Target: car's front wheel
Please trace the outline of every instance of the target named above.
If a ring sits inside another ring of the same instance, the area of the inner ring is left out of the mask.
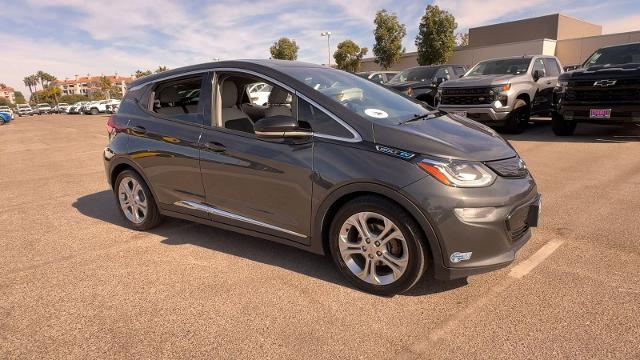
[[[519,134],[523,132],[526,128],[530,119],[530,108],[528,104],[522,99],[517,99],[514,105],[514,109],[511,112],[506,120],[506,123],[504,129],[506,133],[513,134]]]
[[[125,170],[118,175],[114,187],[120,212],[127,221],[128,225],[137,230],[148,230],[160,224],[161,218],[157,205],[151,192],[144,180],[135,172],[131,170]]]
[[[351,283],[358,288],[374,294],[388,296],[404,292],[416,284],[427,268],[427,258],[421,231],[414,219],[400,206],[383,198],[372,196],[367,196],[352,201],[343,206],[334,217],[330,230],[330,247],[333,259],[338,268]]]

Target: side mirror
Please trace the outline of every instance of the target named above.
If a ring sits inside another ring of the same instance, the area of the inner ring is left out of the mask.
[[[308,129],[299,127],[298,122],[291,116],[279,115],[275,116],[263,118],[259,120],[254,124],[255,135],[260,138],[268,138],[272,139],[277,138],[301,138],[310,137],[314,134]]]
[[[534,70],[533,75],[532,73],[533,80],[537,82],[540,78],[544,77],[544,71],[540,70]]]

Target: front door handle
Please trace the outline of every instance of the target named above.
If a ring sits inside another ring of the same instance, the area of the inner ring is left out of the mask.
[[[226,148],[223,144],[216,142],[209,142],[205,144],[205,147],[210,150],[216,152],[223,152],[227,149]]]
[[[141,126],[135,126],[132,128],[132,132],[134,132],[136,134],[145,134],[147,132],[146,128],[145,128]]]

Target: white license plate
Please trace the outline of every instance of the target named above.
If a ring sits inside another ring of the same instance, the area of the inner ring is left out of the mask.
[[[465,111],[453,111],[455,112],[451,112],[455,115],[462,117],[467,117],[467,112]]]
[[[590,109],[590,118],[595,119],[610,119],[611,113],[611,109]]]

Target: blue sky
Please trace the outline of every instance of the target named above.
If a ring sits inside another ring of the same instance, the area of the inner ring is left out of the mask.
[[[269,0],[174,1],[168,0],[139,1],[133,0],[113,0],[106,2],[79,0],[0,0],[3,13],[0,40],[3,45],[0,60],[0,81],[23,91],[22,77],[39,70],[47,71],[61,79],[75,75],[130,74],[137,69],[152,69],[160,65],[175,67],[209,61],[213,59],[254,58],[269,58],[269,45],[283,35],[295,39],[300,47],[299,60],[325,64],[328,58],[326,39],[320,36],[321,31],[332,31],[332,46],[348,38],[371,49],[373,45],[373,18],[376,11],[383,8],[396,13],[408,29],[404,44],[408,51],[416,49],[413,44],[420,19],[426,6],[434,2],[454,14],[461,32],[471,27],[559,12],[602,25],[605,33],[640,30],[640,0],[615,0],[609,1],[575,0],[488,0],[482,1],[460,0],[425,1],[387,0],[335,0],[313,1]]]

